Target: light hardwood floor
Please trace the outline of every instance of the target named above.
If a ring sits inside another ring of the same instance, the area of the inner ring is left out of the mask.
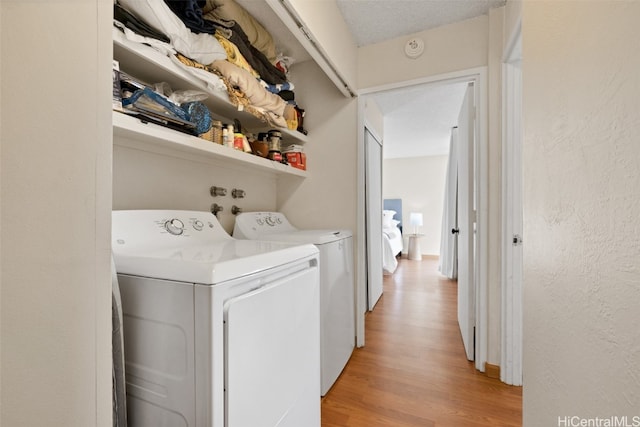
[[[385,276],[383,295],[372,312],[366,315],[366,346],[355,351],[341,376],[322,401],[322,427],[373,427],[382,426],[405,427],[437,427],[522,426],[522,388],[506,385],[475,370],[472,362],[467,361],[457,323],[457,283],[441,276],[437,270],[437,259],[429,258],[422,261],[402,260],[393,276]]]

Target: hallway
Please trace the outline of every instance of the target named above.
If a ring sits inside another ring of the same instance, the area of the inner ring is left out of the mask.
[[[457,322],[456,295],[456,283],[441,276],[437,270],[437,259],[426,258],[421,261],[401,260],[394,275],[384,277],[384,293],[373,312],[366,314],[366,346],[355,351],[340,378],[322,401],[322,427],[428,427],[432,426],[455,427],[522,426],[522,388],[509,386],[475,370],[473,363],[466,360]]]

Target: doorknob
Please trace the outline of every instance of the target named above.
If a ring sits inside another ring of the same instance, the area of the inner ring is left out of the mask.
[[[452,234],[459,234],[459,228],[453,228],[451,231]]]

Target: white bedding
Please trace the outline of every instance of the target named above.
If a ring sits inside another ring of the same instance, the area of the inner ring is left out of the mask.
[[[394,272],[397,267],[398,263],[396,256],[403,251],[403,240],[401,230],[396,226],[391,227],[383,227],[383,268],[384,272],[391,274]]]

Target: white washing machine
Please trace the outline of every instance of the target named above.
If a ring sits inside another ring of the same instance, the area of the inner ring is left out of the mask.
[[[317,392],[320,386],[319,285],[318,249],[313,245],[237,240],[228,235],[209,211],[113,211],[112,245],[122,300],[128,420],[131,427],[320,427],[320,400]]]
[[[321,395],[324,396],[335,382],[347,363],[355,346],[355,314],[354,291],[353,254],[352,232],[345,230],[301,230],[291,225],[284,214],[277,212],[248,212],[237,215],[232,236],[242,239],[265,240],[314,244],[319,249],[320,255],[321,365]]]

